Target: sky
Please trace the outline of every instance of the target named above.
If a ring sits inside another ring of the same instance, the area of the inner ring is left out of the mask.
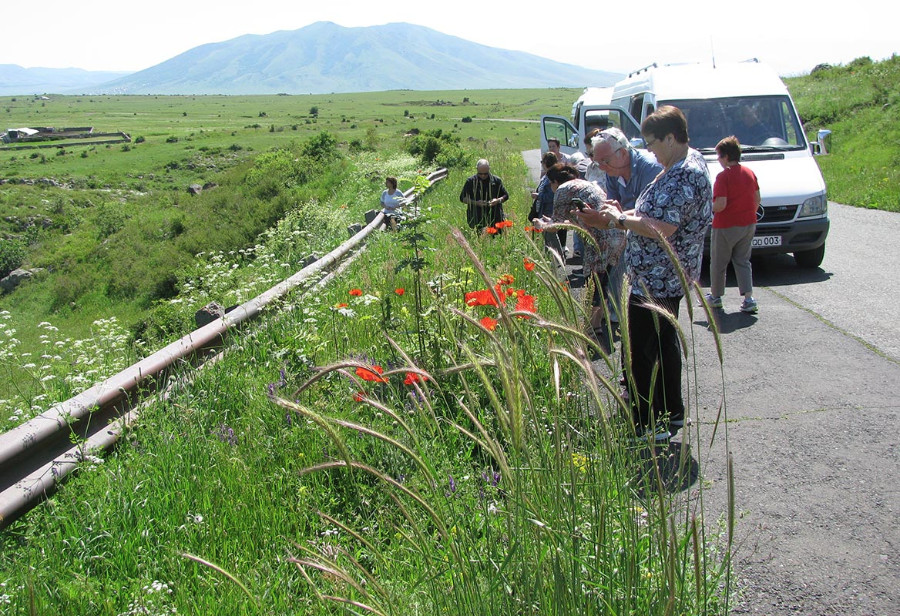
[[[721,62],[756,58],[772,66],[782,77],[807,73],[819,63],[845,64],[862,55],[877,61],[900,52],[900,41],[895,20],[885,16],[882,1],[860,0],[840,6],[815,0],[754,0],[743,2],[650,0],[614,2],[591,2],[554,4],[504,0],[413,2],[405,0],[155,0],[146,3],[133,0],[18,0],[0,35],[0,64],[16,64],[24,67],[79,68],[90,70],[135,71],[150,67],[199,45],[227,40],[246,34],[266,34],[280,30],[295,30],[318,21],[330,21],[345,27],[362,27],[397,22],[416,24],[491,47],[520,51],[588,68],[625,74],[648,65],[715,60]]]

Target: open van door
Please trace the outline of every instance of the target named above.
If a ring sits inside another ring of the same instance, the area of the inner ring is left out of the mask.
[[[561,153],[571,156],[575,152],[582,149],[581,147],[579,133],[569,120],[560,116],[552,116],[546,115],[541,117],[541,153],[548,152],[548,138],[555,138],[559,140]]]
[[[603,129],[612,127],[619,128],[635,147],[643,147],[639,125],[623,108],[613,105],[585,105],[576,107],[576,111],[579,115],[575,119],[577,126],[565,118],[558,116],[545,115],[541,117],[541,152],[547,152],[547,138],[559,138],[561,152],[570,155],[577,151],[585,153],[585,146],[583,142],[583,133],[579,127],[583,127],[588,133],[595,128]]]

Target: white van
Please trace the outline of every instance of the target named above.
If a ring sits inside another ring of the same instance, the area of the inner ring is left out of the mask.
[[[819,267],[824,257],[825,241],[829,228],[825,183],[813,155],[825,151],[820,142],[808,143],[787,87],[771,69],[755,61],[730,64],[690,64],[657,67],[653,65],[631,74],[613,87],[607,113],[612,125],[618,125],[637,146],[644,147],[636,126],[661,105],[673,105],[682,110],[687,118],[691,146],[703,153],[713,181],[721,170],[714,147],[725,136],[736,135],[742,145],[742,162],[756,173],[759,180],[762,202],[757,215],[758,223],[753,245],[755,254],[791,253],[800,267]],[[579,100],[584,99],[573,127],[564,118],[545,116],[542,120],[542,144],[546,142],[548,128],[560,132],[556,126],[561,120],[577,133],[585,125],[585,109],[598,118],[603,114],[602,105],[588,104],[590,87]],[[579,136],[567,140],[569,148],[562,151],[574,151]],[[820,130],[820,140],[829,132]]]

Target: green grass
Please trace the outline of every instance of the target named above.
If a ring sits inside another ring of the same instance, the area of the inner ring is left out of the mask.
[[[509,212],[516,226],[497,237],[451,230],[465,221],[457,190],[468,170],[458,170],[423,197],[425,217],[397,233],[382,233],[337,281],[289,298],[258,325],[231,336],[223,360],[200,371],[190,384],[150,407],[119,449],[102,463],[90,457],[54,497],[0,535],[0,603],[9,614],[337,614],[362,613],[403,614],[727,614],[730,585],[727,534],[694,496],[690,470],[703,458],[684,449],[658,457],[623,444],[628,432],[616,386],[616,357],[598,375],[587,360],[588,343],[582,334],[586,308],[560,285],[541,250],[522,229],[526,170],[517,150],[490,148],[484,152],[514,193]],[[535,297],[535,314],[513,313],[515,296],[499,306],[465,306],[465,293],[491,287],[503,276],[512,276],[510,287]],[[292,229],[284,225],[268,239],[277,261],[288,247]],[[484,316],[499,321],[493,332],[477,324]],[[708,442],[697,421],[693,442]],[[539,264],[526,272],[525,256]],[[403,384],[415,372],[420,382]],[[381,365],[384,377],[370,380]]]
[[[15,329],[19,354],[42,355],[44,331],[36,325],[49,321],[64,341],[90,338],[94,320],[116,317],[123,328],[154,346],[191,326],[183,314],[174,319],[166,305],[198,264],[195,254],[251,250],[259,235],[289,212],[310,225],[328,222],[311,233],[303,231],[291,259],[298,260],[339,240],[347,223],[363,220],[363,212],[376,206],[384,175],[394,174],[409,186],[421,162],[393,167],[398,154],[415,139],[408,132],[436,133],[479,150],[494,142],[516,149],[535,147],[535,121],[546,103],[557,113],[577,95],[573,90],[520,90],[512,91],[418,92],[407,91],[354,95],[235,97],[56,97],[47,102],[19,96],[2,100],[8,126],[93,126],[99,131],[124,130],[135,139],[129,148],[88,146],[43,150],[0,150],[6,184],[0,186],[0,235],[25,247],[24,267],[44,269],[33,281],[0,298],[7,333]],[[17,358],[1,366],[0,399],[8,400],[19,383],[18,365],[34,362]],[[304,164],[295,162],[316,139],[327,133],[336,137],[338,150]],[[362,166],[347,165],[347,152],[371,151]],[[217,183],[217,187],[194,197],[187,194],[189,184]],[[522,122],[492,121],[488,118],[520,118]],[[5,238],[0,250],[0,266],[8,244]],[[43,395],[30,386],[26,397]],[[25,380],[34,383],[46,374],[36,374]]]
[[[829,199],[854,206],[900,212],[900,174],[896,162],[900,154],[900,57],[896,56],[880,62],[873,62],[867,58],[860,58],[846,65],[821,70],[807,76],[786,79],[811,139],[820,128],[832,130],[828,155],[817,158],[826,180]]]

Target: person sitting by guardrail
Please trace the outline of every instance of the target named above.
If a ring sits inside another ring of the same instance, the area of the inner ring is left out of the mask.
[[[406,200],[402,192],[398,190],[398,180],[394,177],[386,177],[385,182],[386,189],[382,192],[380,201],[385,219],[385,223],[387,227],[393,230],[397,230],[398,221],[400,214],[400,208],[406,204]]]
[[[500,178],[490,173],[490,165],[486,159],[480,159],[476,165],[477,173],[467,178],[458,200],[467,205],[466,217],[468,226],[474,229],[484,229],[504,220],[503,203],[509,199],[509,195]]]

